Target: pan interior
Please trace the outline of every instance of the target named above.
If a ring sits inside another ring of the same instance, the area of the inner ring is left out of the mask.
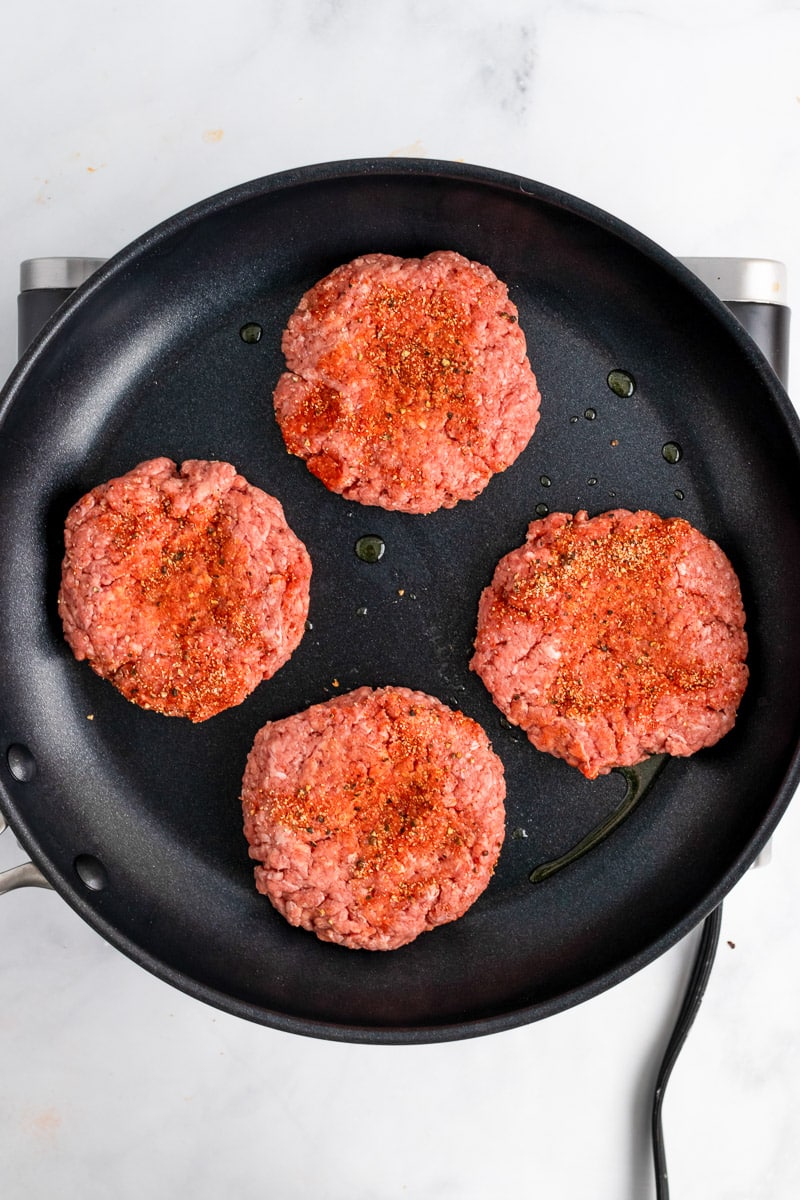
[[[5,771],[3,804],[18,834],[70,901],[115,944],[161,976],[241,1015],[301,1032],[376,1040],[421,1040],[489,1031],[545,1015],[586,998],[655,956],[707,912],[756,855],[789,798],[798,733],[798,572],[797,433],[782,392],[715,303],[664,255],[611,219],[531,183],[428,164],[424,170],[330,171],[252,185],[177,218],[124,253],[70,304],[9,386],[1,433],[3,745],[26,745],[37,763],[34,778],[20,782]],[[566,765],[539,753],[503,722],[469,665],[478,597],[500,556],[519,544],[542,505],[552,512],[637,507],[686,518],[724,547],[740,576],[748,616],[751,680],[735,730],[715,748],[667,765],[637,810],[601,847],[543,884],[529,884],[531,868],[564,852],[619,802],[626,785],[617,773],[591,784]],[[507,840],[492,884],[466,917],[390,954],[345,951],[289,927],[254,890],[237,801],[245,757],[261,724],[363,684],[397,684],[434,694],[482,723],[506,767]],[[421,518],[351,504],[325,490],[283,446],[270,403],[281,370],[280,333],[303,291],[336,265],[370,250],[412,256],[450,248],[487,264],[510,286],[543,396],[540,426],[521,458],[473,502]],[[310,628],[289,664],[237,708],[198,726],[138,710],[73,659],[62,638],[56,607],[64,518],[71,503],[92,486],[157,455],[225,460],[280,501],[314,561]],[[99,858],[109,880],[101,891],[81,884],[73,863],[81,854]],[[387,549],[378,563],[361,562],[353,547],[366,534],[381,536]],[[633,396],[619,396],[607,383],[614,369],[634,378]],[[263,330],[257,343],[239,335],[253,322]],[[677,463],[662,453],[668,443],[681,447]]]

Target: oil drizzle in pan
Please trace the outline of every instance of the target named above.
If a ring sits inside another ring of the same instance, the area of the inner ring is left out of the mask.
[[[532,883],[539,883],[580,858],[602,842],[630,813],[648,790],[665,765],[669,755],[655,755],[632,767],[615,768],[626,780],[627,786],[625,795],[619,806],[565,854],[554,860],[541,864],[532,871],[529,877]]]

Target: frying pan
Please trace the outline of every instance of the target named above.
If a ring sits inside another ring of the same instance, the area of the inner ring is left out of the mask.
[[[800,438],[794,409],[762,355],[726,308],[678,261],[612,216],[536,182],[476,167],[418,160],[365,160],[308,167],[245,184],[179,214],[120,252],[66,302],[28,350],[3,393],[0,415],[1,808],[19,839],[52,886],[107,940],[164,980],[233,1014],[295,1033],[361,1042],[426,1042],[490,1033],[545,1017],[591,997],[642,967],[684,936],[718,904],[766,843],[798,783],[800,532]],[[531,869],[569,849],[619,803],[627,784],[618,772],[591,783],[505,725],[469,664],[478,597],[500,556],[521,543],[536,512],[644,508],[686,518],[723,546],[740,576],[748,619],[751,678],[734,730],[712,749],[666,763],[629,817],[593,851],[539,884],[530,883]],[[238,800],[244,760],[261,724],[363,685],[397,684],[431,693],[481,722],[504,763],[508,785],[506,842],[489,888],[465,917],[389,954],[347,951],[287,925],[254,890]],[[304,290],[338,264],[370,250],[414,256],[449,248],[488,264],[510,286],[543,395],[541,423],[524,454],[473,502],[421,518],[360,506],[329,493],[284,447],[271,410],[271,392],[282,368],[280,333]],[[68,506],[92,486],[156,455],[230,460],[250,481],[277,496],[314,561],[309,629],[291,661],[239,707],[198,726],[137,709],[72,657],[63,640],[55,604]],[[364,534],[382,538],[387,549],[378,563],[359,560],[353,545]],[[611,370],[628,372],[636,390],[620,397],[607,384]],[[259,341],[242,339],[245,325],[259,325]]]

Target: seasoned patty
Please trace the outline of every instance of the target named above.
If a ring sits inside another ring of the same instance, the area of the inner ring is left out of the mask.
[[[529,526],[526,544],[500,559],[491,584],[481,595],[474,655],[471,664],[506,717],[525,731],[535,747],[564,759],[590,778],[661,752],[683,757],[717,742],[733,725],[747,681],[745,619],[738,580],[723,550],[681,518],[664,519],[650,512],[615,510],[590,519],[586,512],[554,514]]]
[[[538,422],[540,395],[526,353],[526,340],[506,288],[488,267],[450,251],[438,251],[417,260],[383,254],[368,254],[334,270],[303,297],[287,326],[282,343],[288,369],[279,380],[274,396],[276,414],[288,451],[303,458],[312,472],[332,491],[362,503],[412,513],[427,513],[479,495],[494,474],[507,468],[525,448]]]
[[[504,838],[504,770],[479,724],[428,695],[395,686],[375,690],[365,687],[271,724],[259,730],[247,762],[242,795],[245,833],[255,867],[256,886],[291,924],[313,931],[320,939],[355,949],[392,950],[409,942],[425,931],[460,917],[487,887]]]
[[[130,700],[144,708],[200,722],[244,700],[261,681],[270,677],[287,661],[301,639],[308,610],[311,563],[304,546],[288,526],[280,502],[246,481],[228,462],[185,461],[179,470],[168,458],[156,458],[92,490],[74,505],[67,518],[59,605],[65,636],[77,659],[86,659],[97,674],[108,679]]]

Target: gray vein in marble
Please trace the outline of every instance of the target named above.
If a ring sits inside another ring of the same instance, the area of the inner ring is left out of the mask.
[[[511,3],[494,16],[481,4],[443,0],[435,5],[419,0],[410,0],[406,4],[377,6],[369,0],[323,0],[294,10],[275,12],[276,29],[290,20],[298,21],[300,37],[308,41],[309,55],[325,47],[329,56],[341,55],[342,67],[346,70],[355,41],[370,47],[377,63],[384,62],[386,92],[395,93],[399,102],[403,100],[404,91],[425,62],[435,63],[435,71],[427,77],[445,79],[453,67],[460,64],[475,88],[470,97],[475,104],[487,103],[518,120],[528,111],[535,60],[535,31],[529,15],[548,8],[548,4]],[[414,57],[410,60],[397,53],[399,47],[413,47]]]
[[[517,118],[522,118],[530,107],[531,89],[535,66],[535,32],[527,25],[513,26],[504,23],[493,30],[481,31],[481,39],[485,46],[479,71],[479,77],[487,99],[499,105],[502,110]]]

